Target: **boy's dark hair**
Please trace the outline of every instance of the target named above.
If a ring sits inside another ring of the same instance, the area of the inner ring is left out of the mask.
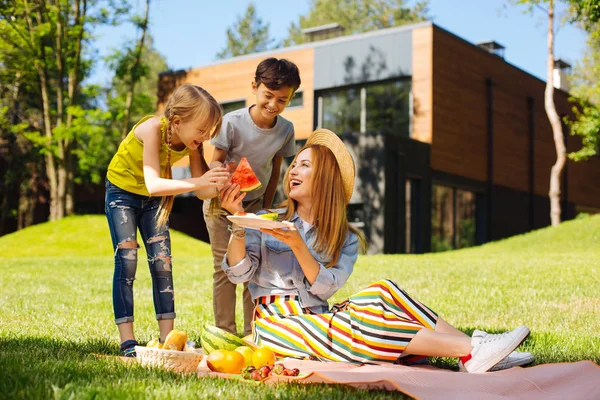
[[[272,90],[278,90],[284,87],[291,87],[294,93],[298,89],[301,83],[298,67],[292,62],[288,60],[271,57],[264,60],[257,66],[255,77],[255,81],[257,85],[263,84],[268,88]]]

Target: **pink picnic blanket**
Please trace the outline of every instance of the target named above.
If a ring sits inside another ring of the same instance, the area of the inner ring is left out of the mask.
[[[296,377],[282,376],[271,376],[262,381],[268,384],[284,382],[342,384],[365,389],[375,389],[396,390],[418,399],[505,399],[509,398],[522,399],[600,399],[600,366],[590,361],[582,361],[574,363],[548,364],[525,368],[514,368],[502,371],[479,374],[471,374],[436,368],[431,366],[417,366],[411,367],[387,364],[383,365],[360,365],[345,363],[332,363],[287,359],[282,362],[289,368],[300,368],[301,375]],[[241,379],[239,375],[230,375],[211,372],[206,366],[204,358],[198,368],[198,376],[214,376]]]

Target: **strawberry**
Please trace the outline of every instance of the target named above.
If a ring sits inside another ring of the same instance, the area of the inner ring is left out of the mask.
[[[265,378],[271,375],[271,369],[270,367],[265,365],[258,369],[259,372],[263,378]]]
[[[253,370],[251,374],[251,379],[255,381],[260,381],[264,378],[263,377],[258,370]]]

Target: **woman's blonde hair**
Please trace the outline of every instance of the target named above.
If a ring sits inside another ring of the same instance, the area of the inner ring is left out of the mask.
[[[166,140],[168,146],[167,161],[164,172],[164,178],[172,179],[171,158],[171,142],[173,121],[177,116],[182,122],[195,121],[201,121],[205,128],[210,131],[210,138],[215,137],[219,132],[221,127],[223,112],[222,108],[216,100],[205,90],[198,86],[185,84],[178,87],[170,97],[165,107],[164,115],[167,119]],[[157,217],[157,222],[160,227],[166,226],[174,201],[174,196],[164,196],[161,201],[159,213]]]
[[[287,198],[281,205],[287,209],[283,218],[288,221],[293,217],[297,207],[297,202],[289,197],[289,187],[290,173],[296,162],[298,155],[309,147],[312,151],[312,185],[311,190],[313,223],[316,234],[314,245],[316,251],[323,254],[329,259],[328,268],[336,265],[349,232],[354,232],[358,236],[361,252],[365,249],[366,243],[363,235],[348,223],[346,211],[346,195],[339,166],[331,150],[324,146],[313,144],[304,146],[296,155],[293,162],[287,170],[284,177],[284,192]],[[322,188],[325,183],[327,188]]]

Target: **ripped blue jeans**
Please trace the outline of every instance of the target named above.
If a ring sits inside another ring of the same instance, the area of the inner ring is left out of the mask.
[[[106,180],[105,211],[107,217],[113,245],[114,255],[113,304],[116,324],[134,322],[134,308],[133,285],[136,273],[138,257],[137,229],[138,227],[148,255],[148,263],[152,280],[152,287],[154,304],[157,320],[175,318],[170,236],[168,226],[162,230],[158,229],[156,217],[159,211],[161,197],[150,197],[134,194],[118,187]]]

